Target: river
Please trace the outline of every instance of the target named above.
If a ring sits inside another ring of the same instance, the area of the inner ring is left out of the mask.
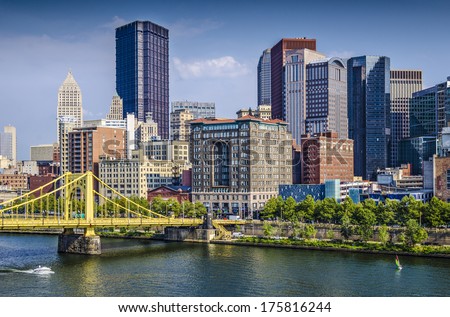
[[[57,296],[71,297],[76,296],[100,297],[123,296],[135,297],[140,296],[213,296],[217,297],[228,296],[328,296],[383,296],[450,296],[450,259],[402,256],[403,271],[396,271],[393,256],[387,255],[353,253],[345,252],[266,248],[240,246],[139,240],[111,239],[102,238],[102,256],[88,256],[57,253],[57,236],[51,235],[0,234],[0,296],[38,297]],[[30,270],[39,266],[51,267],[53,274],[32,274]]]

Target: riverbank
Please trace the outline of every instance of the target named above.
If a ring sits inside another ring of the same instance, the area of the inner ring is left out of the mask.
[[[391,244],[383,245],[379,243],[369,243],[349,241],[334,241],[312,240],[275,239],[255,237],[247,237],[236,240],[213,240],[209,243],[216,244],[220,244],[242,246],[267,247],[276,248],[303,249],[311,250],[328,251],[355,252],[360,253],[383,254],[429,257],[450,258],[450,247],[444,246],[438,246],[418,245],[411,247],[399,244]]]

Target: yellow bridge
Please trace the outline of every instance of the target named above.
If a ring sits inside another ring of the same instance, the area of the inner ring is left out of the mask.
[[[64,229],[67,234],[73,233],[73,229],[83,230],[83,237],[95,237],[95,228],[114,227],[126,227],[130,228],[158,226],[183,227],[193,227],[203,224],[203,219],[169,217],[152,211],[125,196],[99,179],[91,171],[84,174],[75,174],[67,173],[47,184],[14,199],[0,203],[0,230],[56,228]],[[45,192],[51,186],[52,190]]]

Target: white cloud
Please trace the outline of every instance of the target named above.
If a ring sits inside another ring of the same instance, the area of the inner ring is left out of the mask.
[[[188,19],[182,19],[168,26],[171,36],[177,36],[184,37],[195,36],[221,27],[223,24],[222,22],[216,21],[209,19],[200,20]]]
[[[225,56],[220,58],[196,61],[188,63],[183,62],[178,58],[174,58],[173,62],[176,70],[182,79],[199,78],[231,78],[243,76],[248,74],[249,70],[247,66],[238,62],[231,56]]]
[[[115,29],[120,26],[127,24],[127,21],[124,19],[120,17],[116,16],[114,16],[111,21],[106,23],[100,26],[104,28]]]

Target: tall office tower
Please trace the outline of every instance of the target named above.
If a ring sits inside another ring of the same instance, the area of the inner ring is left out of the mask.
[[[107,120],[123,120],[123,101],[117,94],[113,96],[112,101],[110,108],[110,110],[106,117]]]
[[[292,133],[293,140],[294,138],[299,145],[301,141],[301,135],[305,133],[306,107],[306,80],[307,82],[306,69],[307,65],[313,61],[325,59],[325,55],[309,49],[300,49],[296,50],[291,50],[286,52],[285,72],[285,77],[284,81],[285,91],[284,95],[285,97],[283,115],[284,119],[288,124],[288,131]],[[274,115],[274,109],[272,106],[272,115]]]
[[[136,21],[120,27],[116,29],[116,91],[123,100],[123,119],[129,113],[134,113],[135,117],[140,121],[145,121],[146,113],[151,112],[154,120],[158,123],[159,135],[163,138],[169,138],[169,31],[165,28],[153,23],[149,21]]]
[[[424,162],[430,160],[437,151],[436,144],[438,139],[441,137],[443,128],[448,126],[450,119],[448,112],[450,105],[450,76],[446,81],[429,88],[422,90],[413,93],[410,103],[409,119],[410,123],[409,130],[409,137],[400,141],[399,150],[399,164],[412,163],[412,174],[422,174]]]
[[[271,96],[272,114],[272,118],[286,120],[285,116],[283,95],[284,91],[283,80],[284,82],[284,74],[283,72],[286,59],[286,53],[288,50],[299,49],[305,49],[316,50],[316,39],[296,38],[286,38],[280,40],[276,45],[271,48]]]
[[[355,176],[360,176],[365,179],[372,180],[376,179],[376,173],[377,169],[383,169],[389,166],[390,132],[390,58],[382,56],[362,56],[350,58],[347,63],[348,101],[349,138],[354,140],[354,168]]]
[[[258,99],[258,105],[271,105],[271,49],[266,49],[262,54],[259,60],[257,71]]]
[[[14,166],[16,165],[17,157],[17,147],[16,128],[10,125],[4,127],[3,132],[0,132],[0,156],[6,157],[10,162],[11,165]]]
[[[172,111],[175,111],[185,109],[192,113],[194,119],[205,118],[215,118],[215,102],[206,102],[184,101],[175,101],[171,103],[172,107]]]
[[[59,124],[61,120],[66,121],[66,118],[72,118],[71,122],[72,121],[75,125],[75,127],[81,127],[83,123],[82,102],[82,96],[80,88],[74,78],[70,69],[66,78],[60,87],[58,93],[57,120],[57,139],[59,144],[60,138]]]
[[[189,141],[190,135],[190,126],[189,122],[193,119],[193,115],[190,111],[185,109],[182,109],[171,112],[170,116],[171,126],[170,125],[171,131],[170,135],[172,139],[175,140]]]
[[[399,167],[398,154],[399,141],[410,136],[409,130],[410,116],[409,118],[410,106],[410,101],[414,92],[422,90],[422,71],[418,70],[390,70],[390,77],[391,111],[391,123],[392,127],[391,132],[392,143],[391,150],[391,159],[390,163],[391,167]]]
[[[306,133],[313,134],[333,131],[337,133],[339,139],[347,139],[348,135],[347,92],[347,72],[345,62],[341,59],[335,57],[330,59],[312,62],[306,66],[306,116],[305,125]]]

